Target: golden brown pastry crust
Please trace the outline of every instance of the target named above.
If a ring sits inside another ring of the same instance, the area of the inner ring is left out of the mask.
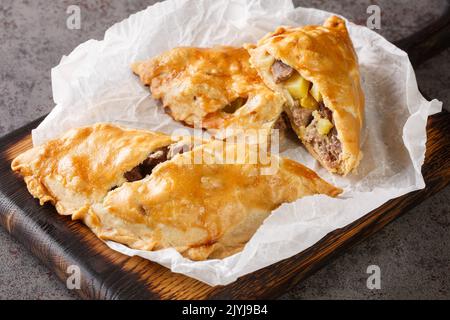
[[[127,182],[122,175],[146,159],[150,152],[186,138],[171,138],[165,135],[146,131],[125,129],[109,124],[101,124],[90,127],[71,130],[60,138],[25,152],[13,161],[12,169],[23,176],[31,194],[43,203],[52,202],[60,214],[71,215],[73,219],[81,219],[101,239],[115,241],[136,249],[153,250],[173,247],[187,257],[196,260],[225,257],[241,250],[270,212],[285,202],[290,202],[304,196],[316,194],[337,195],[342,191],[320,179],[314,172],[295,162],[272,155],[264,165],[257,161],[259,156],[257,146],[233,144],[216,141],[195,147],[192,151],[177,155],[171,159],[156,166],[151,174],[139,181]]]
[[[284,108],[292,120],[293,99],[283,87],[275,83],[270,69],[275,60],[279,60],[292,67],[300,73],[302,77],[318,86],[323,98],[325,106],[332,111],[335,124],[342,147],[341,163],[339,168],[330,168],[314,151],[311,145],[305,143],[308,150],[330,171],[345,175],[357,167],[362,155],[360,148],[360,136],[364,115],[364,96],[360,83],[360,76],[357,57],[343,19],[333,16],[326,20],[323,26],[308,26],[296,28],[280,27],[276,31],[265,36],[256,45],[246,45],[251,57],[250,61],[269,87],[283,95],[287,102]],[[302,140],[304,140],[300,131],[291,120],[292,126]]]
[[[61,137],[29,150],[12,161],[12,169],[23,176],[29,191],[33,196],[39,199],[41,204],[49,202],[55,205],[58,212],[64,215],[75,215],[80,210],[85,210],[91,204],[102,200],[111,188],[121,185],[126,181],[123,175],[146,159],[150,152],[173,143],[171,137],[163,134],[140,130],[125,129],[111,124],[97,124],[93,126],[70,130]]]
[[[121,187],[109,193],[101,205],[93,206],[89,214],[99,220],[110,219],[115,221],[116,228],[107,230],[99,225],[95,231],[101,238],[124,243],[133,248],[145,250],[155,250],[172,247],[187,257],[194,260],[202,260],[210,258],[223,258],[242,250],[245,245],[272,210],[286,202],[292,202],[301,197],[320,193],[335,197],[341,190],[327,183],[310,170],[296,162],[271,155],[271,164],[251,163],[256,151],[246,148],[245,161],[238,163],[234,161],[227,163],[195,164],[196,155],[207,154],[211,162],[224,158],[224,154],[236,154],[239,145],[217,141],[199,147],[193,151],[179,155],[157,167],[153,173],[144,180],[125,184]],[[271,168],[276,164],[280,166],[271,174],[265,175],[263,170]]]
[[[254,69],[250,66],[248,53],[244,48],[228,47],[200,48],[186,47],[179,47],[166,52],[145,62],[137,62],[132,65],[133,72],[139,75],[142,83],[149,86],[153,97],[161,100],[168,113],[174,120],[182,122],[190,126],[199,126],[212,130],[226,128],[265,128],[270,129],[282,111],[283,98],[267,87]],[[248,99],[246,104],[233,113],[226,112],[225,108],[234,102],[237,98]]]

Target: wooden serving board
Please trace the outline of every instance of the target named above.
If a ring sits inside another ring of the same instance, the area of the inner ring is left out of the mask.
[[[42,207],[28,192],[22,179],[9,169],[12,159],[32,146],[30,133],[31,129],[37,126],[40,120],[34,122],[9,134],[0,140],[0,223],[48,266],[64,283],[69,275],[66,271],[69,265],[79,265],[82,274],[81,289],[76,291],[84,298],[106,299],[252,299],[275,298],[318,269],[331,259],[350,246],[374,233],[393,220],[450,183],[450,115],[447,111],[430,117],[427,131],[428,137],[426,159],[422,170],[427,186],[424,190],[417,191],[390,201],[344,228],[334,231],[310,248],[290,258],[243,277],[234,283],[227,286],[212,287],[180,274],[173,273],[164,267],[139,257],[128,257],[112,250],[94,236],[92,232],[81,223],[72,221],[67,217],[58,215],[53,206],[47,205]]]
[[[76,291],[82,298],[99,299],[261,299],[274,298],[280,295],[352,245],[368,237],[405,212],[440,190],[450,183],[450,114],[445,112],[429,117],[427,131],[428,137],[425,163],[422,170],[427,185],[425,189],[411,193],[390,201],[344,228],[336,230],[308,249],[290,258],[240,278],[235,282],[227,286],[212,287],[180,274],[173,273],[168,269],[139,257],[128,257],[110,249],[81,223],[72,221],[67,217],[58,215],[51,205],[41,206],[28,192],[22,179],[11,171],[10,166],[12,159],[32,146],[30,133],[43,119],[39,119],[15,131],[0,139],[0,222],[6,230],[20,241],[65,283],[69,275],[66,271],[69,265],[78,265],[81,271],[81,289]],[[449,10],[443,17],[422,31],[398,43],[400,47],[408,51],[415,66],[447,47],[450,42]]]

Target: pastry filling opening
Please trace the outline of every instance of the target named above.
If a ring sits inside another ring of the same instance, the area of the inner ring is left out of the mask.
[[[333,112],[325,106],[322,96],[317,86],[303,78],[296,70],[277,59],[270,68],[275,82],[281,85],[287,90],[294,101],[294,105],[291,109],[291,121],[297,128],[305,142],[310,144],[321,159],[331,168],[337,168],[339,164],[340,156],[342,152],[342,145],[338,138],[333,116]]]
[[[306,127],[304,135],[305,141],[311,145],[319,156],[330,168],[337,168],[339,165],[340,156],[342,152],[342,148],[340,140],[338,138],[336,128],[333,123],[332,114],[331,110],[324,106],[323,102],[320,102],[318,110],[312,111],[312,119],[308,126]]]
[[[158,165],[175,157],[176,155],[184,153],[192,150],[195,144],[182,141],[179,142],[172,144],[168,146],[162,147],[156,150],[152,151],[144,161],[129,171],[124,174],[124,178],[129,182],[133,182],[141,180],[152,173],[153,169]]]
[[[233,114],[234,113],[239,109],[246,104],[247,100],[247,98],[242,97],[238,97],[238,98],[229,104],[224,108],[223,107],[222,111],[229,114]]]

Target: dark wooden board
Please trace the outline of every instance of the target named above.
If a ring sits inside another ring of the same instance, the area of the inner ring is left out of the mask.
[[[344,228],[333,231],[313,246],[297,255],[240,278],[235,282],[227,286],[212,287],[185,276],[173,273],[160,265],[138,257],[128,257],[109,249],[102,241],[98,240],[90,230],[79,222],[73,222],[67,217],[58,215],[51,205],[41,206],[28,192],[22,179],[10,171],[10,163],[13,158],[31,147],[30,131],[38,125],[42,119],[37,120],[11,133],[0,139],[0,222],[6,230],[20,241],[65,283],[67,279],[67,266],[78,265],[81,271],[81,289],[76,291],[82,298],[99,299],[260,299],[275,298],[317,270],[333,258],[354,244],[368,237],[382,228],[387,224],[441,189],[450,183],[450,115],[447,111],[433,116],[428,120],[427,133],[428,137],[425,163],[422,170],[426,183],[425,189],[411,193],[390,201]],[[445,14],[438,20],[420,32],[397,43],[399,47],[407,51],[414,66],[418,65],[450,45],[450,13],[448,5]]]
[[[290,258],[243,277],[229,286],[212,287],[185,276],[173,273],[168,269],[139,257],[131,257],[125,256],[110,249],[93,235],[88,228],[80,223],[58,215],[51,205],[40,207],[38,203],[28,192],[22,179],[10,171],[11,159],[31,147],[30,130],[36,126],[40,120],[34,122],[0,139],[0,223],[48,266],[64,283],[68,276],[66,272],[68,266],[74,264],[80,267],[82,275],[81,290],[77,290],[81,297],[99,299],[217,299],[221,298],[250,299],[275,298],[318,269],[331,259],[355,243],[366,238],[411,208],[450,183],[450,114],[446,111],[431,117],[428,122],[428,136],[426,160],[422,170],[426,181],[426,188],[390,201],[344,228],[334,231],[310,248]]]

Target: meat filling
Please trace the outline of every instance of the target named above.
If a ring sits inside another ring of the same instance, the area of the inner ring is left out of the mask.
[[[337,131],[334,125],[333,115],[332,111],[325,106],[322,100],[317,92],[309,94],[311,84],[299,76],[299,80],[290,84],[287,88],[294,100],[294,105],[291,109],[291,120],[294,126],[300,130],[306,143],[310,144],[318,155],[329,167],[334,168],[339,165],[340,157],[342,150],[342,145],[337,135]],[[276,60],[271,67],[271,71],[275,82],[278,83],[283,82],[291,78],[296,72],[293,68],[285,64],[281,60]]]
[[[163,147],[151,153],[146,160],[145,160],[140,164],[124,174],[125,179],[129,182],[133,182],[135,181],[142,180],[146,176],[150,174],[157,165],[163,162],[167,161],[167,155],[169,151],[169,147]]]
[[[291,67],[285,64],[281,61],[280,60],[276,60],[271,67],[271,70],[275,83],[280,83],[287,80],[294,74],[295,70]]]
[[[239,97],[224,108],[222,110],[223,112],[231,114],[235,113],[236,111],[244,105],[246,104],[247,100],[247,98]]]
[[[317,123],[317,119],[313,119],[309,126],[307,127],[305,137],[306,142],[312,145],[315,151],[317,152],[321,159],[331,167],[337,167],[339,163],[340,156],[342,152],[342,146],[340,141],[337,135],[337,131],[335,127],[332,128],[328,134],[324,135],[320,134],[317,129],[316,125]],[[333,123],[332,111],[326,107],[320,102],[318,112],[321,118],[327,119]]]
[[[288,122],[286,120],[286,116],[283,112],[274,124],[273,129],[276,129],[281,131],[282,132],[286,130],[287,130],[288,126]]]
[[[323,102],[320,102],[318,108],[319,113],[323,118],[327,119],[332,122],[333,122],[332,115],[332,111],[328,108],[325,106]]]
[[[337,167],[340,157],[342,151],[341,144],[337,136],[337,132],[335,128],[333,128],[328,135],[321,135],[314,129],[308,130],[306,138],[307,142],[311,144],[320,157],[326,163],[331,167]]]
[[[300,107],[300,105],[297,100],[295,100],[295,104],[293,109],[292,110],[292,116],[294,124],[298,127],[306,127],[312,122],[313,118],[313,110],[305,108]]]
[[[194,144],[183,143],[185,142],[181,142],[160,148],[154,151],[140,164],[124,174],[124,178],[129,182],[132,182],[144,179],[146,176],[151,174],[153,170],[158,164],[162,163],[171,159],[177,155],[192,150]]]

